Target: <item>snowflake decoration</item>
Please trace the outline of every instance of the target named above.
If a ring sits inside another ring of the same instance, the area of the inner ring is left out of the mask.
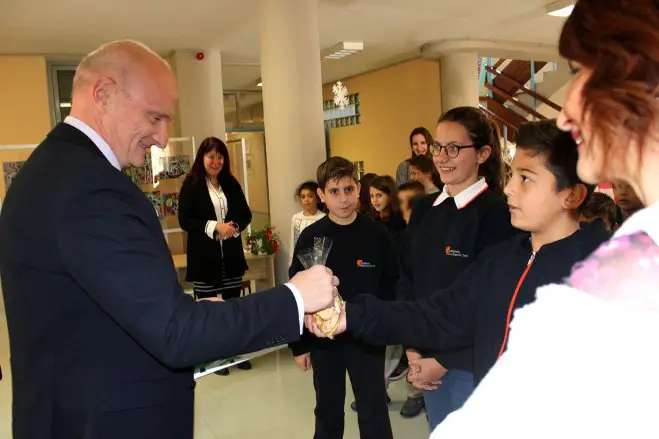
[[[333,103],[343,110],[349,103],[348,95],[348,91],[344,84],[339,80],[332,88],[334,94]]]

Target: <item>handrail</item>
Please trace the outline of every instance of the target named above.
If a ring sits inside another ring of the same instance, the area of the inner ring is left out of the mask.
[[[479,90],[484,86],[486,79],[487,72],[485,68],[489,65],[488,64],[489,58],[486,58],[482,57],[481,60],[481,69],[479,77]]]
[[[539,113],[528,106],[519,101],[516,97],[514,97],[495,86],[488,83],[484,86],[493,92],[505,98],[523,110],[530,114],[539,119],[547,119],[547,117]]]
[[[498,69],[506,60],[505,58],[500,58],[494,65],[493,67],[494,69]]]
[[[509,122],[502,118],[482,104],[479,104],[479,107],[491,117],[496,120],[512,129],[513,131],[517,132],[517,127],[513,124]]]
[[[494,69],[492,67],[486,66],[485,69],[489,72],[517,87],[538,100],[543,103],[549,106],[557,111],[561,112],[563,108],[556,104],[545,97],[532,90],[528,89],[526,86]]]

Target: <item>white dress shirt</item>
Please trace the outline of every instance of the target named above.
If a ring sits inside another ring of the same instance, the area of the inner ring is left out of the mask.
[[[105,139],[92,128],[80,120],[72,116],[67,116],[63,122],[72,126],[80,131],[88,137],[98,148],[104,156],[116,170],[121,170],[121,166],[118,159]],[[286,285],[292,293],[296,302],[298,310],[300,334],[303,332],[304,312],[304,303],[303,298],[299,290],[292,283],[286,283]]]
[[[488,189],[488,185],[483,177],[475,183],[458,194],[452,198],[453,199],[458,209],[462,209],[486,190]],[[448,193],[448,188],[446,184],[442,191],[433,203],[433,207],[437,207],[452,196]]]

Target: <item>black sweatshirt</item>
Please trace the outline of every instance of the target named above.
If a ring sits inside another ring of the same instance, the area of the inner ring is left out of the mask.
[[[403,302],[385,303],[362,296],[347,304],[347,327],[354,335],[374,344],[408,344],[441,351],[473,346],[474,376],[478,384],[497,360],[506,336],[509,308],[517,309],[534,301],[537,288],[544,285],[562,282],[570,273],[573,265],[589,256],[609,236],[598,227],[587,227],[566,238],[544,246],[534,256],[531,247],[529,234],[523,233],[487,250],[450,288],[436,292],[431,298],[416,302]],[[443,364],[449,369],[456,366],[448,361]],[[557,324],[560,324],[560,316],[556,316]]]
[[[332,245],[326,265],[340,279],[339,292],[346,301],[363,294],[385,300],[393,300],[395,296],[395,287],[399,273],[397,249],[392,236],[384,225],[364,215],[358,215],[353,224],[342,226],[335,223],[328,216],[305,228],[297,241],[292,264],[288,272],[291,277],[304,269],[297,256],[300,252],[313,248],[315,237],[332,239]],[[308,333],[306,329],[300,341],[290,345],[295,356],[309,352],[313,344],[334,343],[353,339],[351,334],[340,334],[335,341],[321,340]]]
[[[394,212],[391,216],[386,219],[384,219],[378,216],[373,217],[374,220],[380,222],[385,226],[392,236],[398,248],[400,248],[402,244],[402,239],[407,225],[400,212]]]
[[[422,199],[415,205],[401,253],[401,273],[396,294],[399,299],[416,301],[430,298],[437,290],[449,287],[461,273],[465,271],[486,248],[505,240],[516,233],[515,229],[511,226],[508,205],[502,197],[488,189],[478,194],[460,209],[453,198],[447,199],[437,206],[432,206],[438,198],[438,194],[432,194]],[[473,363],[471,347],[450,352],[446,351],[439,355],[431,350],[418,350],[425,358],[434,357],[445,367],[471,371]]]

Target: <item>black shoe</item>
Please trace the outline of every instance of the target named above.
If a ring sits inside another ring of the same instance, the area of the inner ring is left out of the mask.
[[[425,403],[422,395],[415,397],[408,397],[400,411],[400,415],[405,418],[412,418],[418,416],[421,412],[425,406]]]
[[[406,377],[407,373],[409,369],[407,362],[403,362],[401,361],[394,370],[389,377],[390,382],[391,381],[398,381]]]
[[[250,370],[252,369],[252,365],[250,361],[246,361],[236,365],[237,368],[241,370]]]
[[[357,412],[357,408],[356,401],[353,401],[350,406],[353,411],[356,412]],[[386,402],[388,406],[391,402],[391,399],[387,392],[386,398]]]
[[[226,369],[217,370],[219,371],[214,372],[214,374],[221,376],[228,376],[230,373],[229,368],[224,368]]]

